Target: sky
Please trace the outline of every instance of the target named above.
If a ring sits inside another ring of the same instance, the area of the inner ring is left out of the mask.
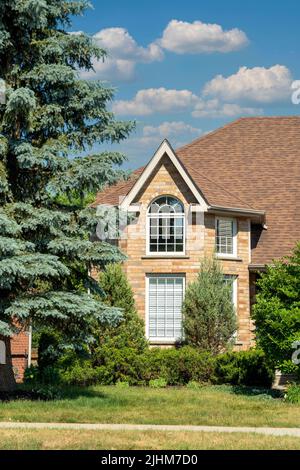
[[[242,116],[265,115],[299,115],[300,104],[293,104],[291,95],[296,93],[296,103],[300,94],[296,92],[300,87],[295,81],[300,80],[300,30],[299,26],[300,4],[299,0],[254,0],[248,1],[226,0],[150,0],[115,0],[111,2],[92,0],[94,10],[88,10],[84,16],[75,18],[70,31],[74,32],[83,31],[94,37],[95,41],[109,53],[105,63],[94,62],[95,72],[83,72],[81,77],[91,80],[99,79],[106,81],[116,88],[115,98],[111,107],[118,119],[137,121],[136,129],[127,140],[114,148],[126,154],[128,158],[125,168],[134,169],[144,164],[150,159],[162,140],[166,137],[175,149],[221,126]]]

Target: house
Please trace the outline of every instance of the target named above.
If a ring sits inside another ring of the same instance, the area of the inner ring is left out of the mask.
[[[164,141],[146,166],[135,171],[129,179],[107,188],[97,195],[94,208],[102,205],[117,207],[129,213],[129,222],[125,226],[122,236],[117,242],[127,257],[124,267],[134,292],[138,312],[145,321],[146,335],[152,345],[172,345],[182,336],[181,306],[186,285],[197,275],[200,260],[206,255],[215,254],[223,265],[224,281],[229,283],[232,289],[232,298],[238,318],[238,331],[236,335],[236,349],[247,349],[254,343],[254,327],[251,320],[250,313],[255,294],[256,275],[274,260],[289,254],[300,237],[300,117],[259,117],[255,118],[242,118],[206,135],[175,151],[168,142]],[[30,332],[20,332],[9,344],[0,338],[0,379],[5,370],[5,363],[11,361],[17,380],[21,380],[31,357]]]
[[[8,339],[0,335],[0,391],[9,389],[13,386],[14,382],[21,382],[23,379],[25,370],[30,363],[31,357],[31,332],[22,330],[19,333],[14,335],[11,340]]]
[[[128,258],[123,267],[133,289],[139,314],[145,321],[146,335],[152,345],[172,345],[182,336],[182,323],[181,306],[186,285],[197,275],[200,260],[206,255],[215,254],[222,263],[224,274],[224,281],[230,284],[238,321],[238,330],[236,336],[236,349],[247,349],[254,343],[254,328],[250,314],[255,292],[255,282],[257,273],[274,260],[289,254],[300,237],[300,117],[257,117],[239,119],[174,151],[166,139],[146,166],[135,171],[129,179],[107,188],[97,195],[94,206],[111,205],[129,213],[129,221],[117,243]]]

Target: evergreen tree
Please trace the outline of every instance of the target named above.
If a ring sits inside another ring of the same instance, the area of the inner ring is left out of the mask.
[[[99,279],[100,285],[106,295],[105,302],[111,306],[122,309],[123,313],[123,319],[117,327],[112,328],[108,326],[100,332],[100,350],[103,345],[112,348],[132,348],[141,353],[147,346],[147,342],[145,336],[145,326],[143,321],[139,317],[135,307],[133,292],[121,265],[116,263],[113,263],[106,266],[105,270],[100,274]]]
[[[273,266],[269,266],[258,281],[258,292],[256,296],[256,303],[253,310],[253,317],[255,321],[256,329],[257,341],[259,345],[263,349],[268,360],[273,365],[285,372],[300,372],[299,362],[300,328],[300,243],[298,243],[291,256],[279,261],[276,261]],[[294,352],[296,361],[294,363],[292,359]]]
[[[0,0],[0,77],[6,83],[6,101],[0,106],[0,335],[8,337],[17,328],[25,328],[31,321],[36,325],[53,325],[64,334],[65,342],[74,345],[90,341],[95,322],[116,321],[120,312],[95,299],[93,293],[99,293],[98,285],[89,277],[88,268],[92,265],[102,268],[109,262],[124,259],[117,248],[107,243],[90,241],[90,234],[94,232],[98,220],[92,208],[84,209],[86,196],[119,179],[123,174],[119,167],[125,158],[119,153],[106,152],[87,154],[94,143],[117,142],[127,137],[134,125],[130,122],[118,122],[106,107],[113,97],[114,90],[96,81],[84,81],[79,78],[79,69],[90,70],[94,59],[105,59],[105,52],[97,47],[91,38],[84,34],[69,34],[65,31],[71,26],[71,15],[82,15],[90,3],[84,0]]]
[[[196,280],[188,285],[183,305],[183,311],[185,338],[188,344],[195,346],[201,350],[207,351],[216,354],[226,349],[230,343],[237,327],[236,322],[236,315],[234,309],[230,288],[224,281],[224,276],[219,263],[215,258],[210,259],[204,259],[201,263],[199,272]]]

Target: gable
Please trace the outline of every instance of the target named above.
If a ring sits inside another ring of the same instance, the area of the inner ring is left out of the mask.
[[[143,170],[139,177],[133,185],[124,199],[119,206],[124,210],[130,210],[130,206],[136,198],[139,192],[146,186],[149,179],[163,160],[166,166],[168,160],[171,162],[190,191],[193,195],[197,203],[201,206],[203,210],[207,210],[207,203],[198,188],[177,157],[174,151],[167,140],[164,140],[148,164]]]
[[[132,202],[134,204],[144,202],[148,203],[149,199],[153,199],[161,195],[173,195],[177,197],[187,204],[197,204],[197,199],[172,162],[167,155],[164,155],[156,166],[135,197]]]

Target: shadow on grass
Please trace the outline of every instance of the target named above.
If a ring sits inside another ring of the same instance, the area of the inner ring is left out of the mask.
[[[237,385],[232,385],[230,388],[230,392],[234,394],[239,395],[264,399],[278,399],[283,398],[284,394],[282,391],[278,390],[270,389],[256,386],[256,387],[245,386]]]
[[[108,398],[108,395],[102,392],[91,389],[93,388],[83,387],[63,387],[43,384],[41,385],[30,386],[22,384],[22,385],[17,386],[16,390],[8,392],[0,392],[0,402],[6,402],[22,400],[39,401],[53,401],[69,399],[67,400],[82,398],[97,398],[104,399]]]

